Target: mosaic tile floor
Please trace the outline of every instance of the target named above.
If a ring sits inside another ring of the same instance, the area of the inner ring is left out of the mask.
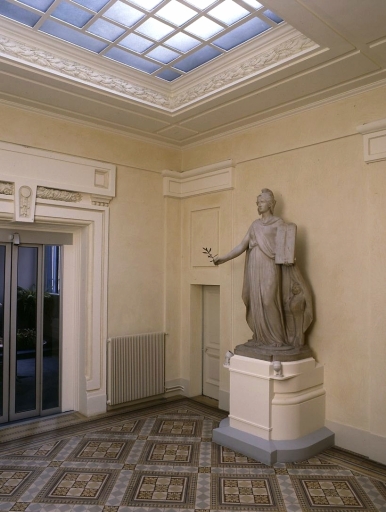
[[[386,467],[340,449],[332,448],[311,459],[297,463],[277,464],[270,467],[211,442],[212,431],[226,414],[216,409],[185,398],[135,411],[108,415],[93,420],[66,419],[62,427],[48,431],[44,429],[37,434],[0,443],[0,511],[52,512],[57,511],[127,512],[131,511],[150,512],[188,512],[241,511],[301,512],[386,511]]]

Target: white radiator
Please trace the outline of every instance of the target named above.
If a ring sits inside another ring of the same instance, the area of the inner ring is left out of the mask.
[[[112,338],[108,339],[107,348],[107,387],[108,405],[114,405],[164,393],[165,378],[164,373],[164,333],[141,334]]]

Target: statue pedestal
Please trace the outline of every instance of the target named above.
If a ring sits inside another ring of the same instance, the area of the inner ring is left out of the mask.
[[[273,362],[236,355],[230,359],[230,414],[213,433],[213,441],[228,448],[270,465],[276,462],[291,462],[306,459],[333,445],[334,441],[334,434],[324,426],[325,416],[325,391],[323,387],[323,366],[319,364],[311,357],[303,360],[281,363],[282,376],[275,375]]]

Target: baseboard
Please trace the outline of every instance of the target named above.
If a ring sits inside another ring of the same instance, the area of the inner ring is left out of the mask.
[[[181,394],[185,396],[189,396],[189,381],[185,379],[174,379],[165,382],[165,396],[172,396],[177,393],[181,395]]]
[[[107,409],[107,398],[106,394],[94,395],[94,396],[87,394],[86,398],[86,402],[85,404],[86,410],[80,409],[79,413],[80,412],[86,416],[89,417],[105,413]]]
[[[369,458],[370,459],[383,464],[386,464],[386,437],[377,435],[365,430],[359,429],[333,421],[326,420],[326,427],[335,433],[335,442],[336,446],[349,450]]]
[[[219,409],[230,412],[229,411],[230,407],[230,393],[229,391],[225,391],[220,389],[219,392]]]

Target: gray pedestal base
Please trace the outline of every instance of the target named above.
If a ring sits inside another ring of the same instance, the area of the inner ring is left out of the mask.
[[[272,465],[277,462],[293,462],[307,459],[334,445],[334,433],[325,427],[303,437],[293,440],[276,441],[263,439],[257,436],[242,431],[229,426],[229,418],[225,418],[220,424],[219,428],[213,430],[213,441],[218,444],[225,446],[235,451],[268,465]]]

